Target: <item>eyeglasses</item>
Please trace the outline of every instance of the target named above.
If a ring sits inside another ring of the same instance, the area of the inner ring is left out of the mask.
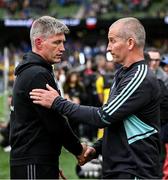
[[[150,59],[150,61],[154,61],[159,62],[162,60],[160,59]]]

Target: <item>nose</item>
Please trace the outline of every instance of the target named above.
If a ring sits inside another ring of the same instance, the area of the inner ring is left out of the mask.
[[[111,47],[109,42],[106,50],[108,51],[111,51]]]
[[[64,43],[61,43],[60,47],[60,51],[65,51]]]

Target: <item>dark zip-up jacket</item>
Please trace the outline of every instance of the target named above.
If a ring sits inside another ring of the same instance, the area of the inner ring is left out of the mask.
[[[63,146],[75,155],[79,155],[81,153],[82,149],[80,142],[77,138],[73,133],[67,121],[63,116],[58,113],[55,114],[52,110],[47,109],[38,105],[33,104],[32,100],[30,98],[29,92],[35,88],[46,88],[46,83],[50,84],[54,88],[58,90],[55,80],[53,75],[52,66],[45,61],[42,57],[32,52],[30,52],[24,55],[23,60],[17,67],[15,71],[16,78],[13,89],[13,95],[11,117],[11,121],[10,141],[12,149],[11,152],[11,165],[18,165],[35,163],[42,164],[53,164],[58,165],[58,158],[60,154],[62,145]]]
[[[116,173],[120,174],[121,172],[132,174],[139,178],[144,178],[149,179],[160,178],[159,156],[160,150],[160,146],[159,133],[160,129],[159,114],[160,92],[160,86],[155,76],[147,66],[144,60],[133,64],[128,68],[121,67],[116,73],[107,104],[106,104],[99,108],[93,107],[76,105],[60,97],[56,98],[51,108],[65,115],[70,119],[94,125],[100,128],[105,128],[103,139],[99,140],[95,145],[97,153],[102,153],[103,157],[103,178],[111,177]]]

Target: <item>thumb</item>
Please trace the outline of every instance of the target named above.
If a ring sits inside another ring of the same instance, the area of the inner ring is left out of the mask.
[[[48,84],[46,84],[46,87],[49,91],[56,90],[54,89]]]
[[[91,149],[89,148],[85,151],[84,156],[85,158],[89,156],[91,153]]]

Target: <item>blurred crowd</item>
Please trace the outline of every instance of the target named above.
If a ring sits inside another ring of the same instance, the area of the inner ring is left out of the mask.
[[[0,3],[0,7],[5,9],[7,10],[6,15],[6,17],[14,17],[17,13],[19,18],[28,18],[30,17],[30,13],[32,13],[36,11],[37,13],[39,12],[40,14],[40,11],[44,13],[46,9],[48,9],[49,8],[50,0],[42,0],[44,1],[36,0],[37,1],[29,0],[1,0]]]
[[[152,2],[151,0],[117,0],[119,1],[113,0],[106,0],[102,1],[92,0],[92,3],[89,4],[88,12],[88,16],[94,16],[99,17],[104,14],[106,14],[111,11],[111,12],[116,11],[114,12],[119,12],[123,14],[127,14],[131,12],[139,11],[143,11],[147,10],[150,6]]]
[[[70,4],[79,4],[79,5],[84,1],[82,0],[34,0],[0,0],[0,9],[5,9],[6,11],[5,17],[3,18],[23,18],[25,19],[44,14],[50,14],[50,8],[51,2],[55,7],[58,6],[67,6]]]
[[[105,0],[101,1],[93,0],[34,0],[36,1],[30,0],[0,0],[0,9],[4,9],[7,11],[6,12],[3,18],[31,18],[39,15],[48,14],[52,14],[51,10],[55,9],[55,13],[54,13],[57,17],[57,7],[67,7],[70,5],[75,5],[79,6],[79,10],[80,12],[82,8],[82,12],[80,18],[95,17],[100,17],[100,19],[103,15],[107,15],[113,12],[118,13],[122,16],[134,13],[141,13],[141,16],[146,16],[147,17],[151,16],[158,17],[164,17],[168,14],[166,6],[168,6],[167,1],[161,0],[162,1],[154,0],[155,1],[149,0]],[[74,17],[77,12],[74,12],[74,15],[71,15]]]

